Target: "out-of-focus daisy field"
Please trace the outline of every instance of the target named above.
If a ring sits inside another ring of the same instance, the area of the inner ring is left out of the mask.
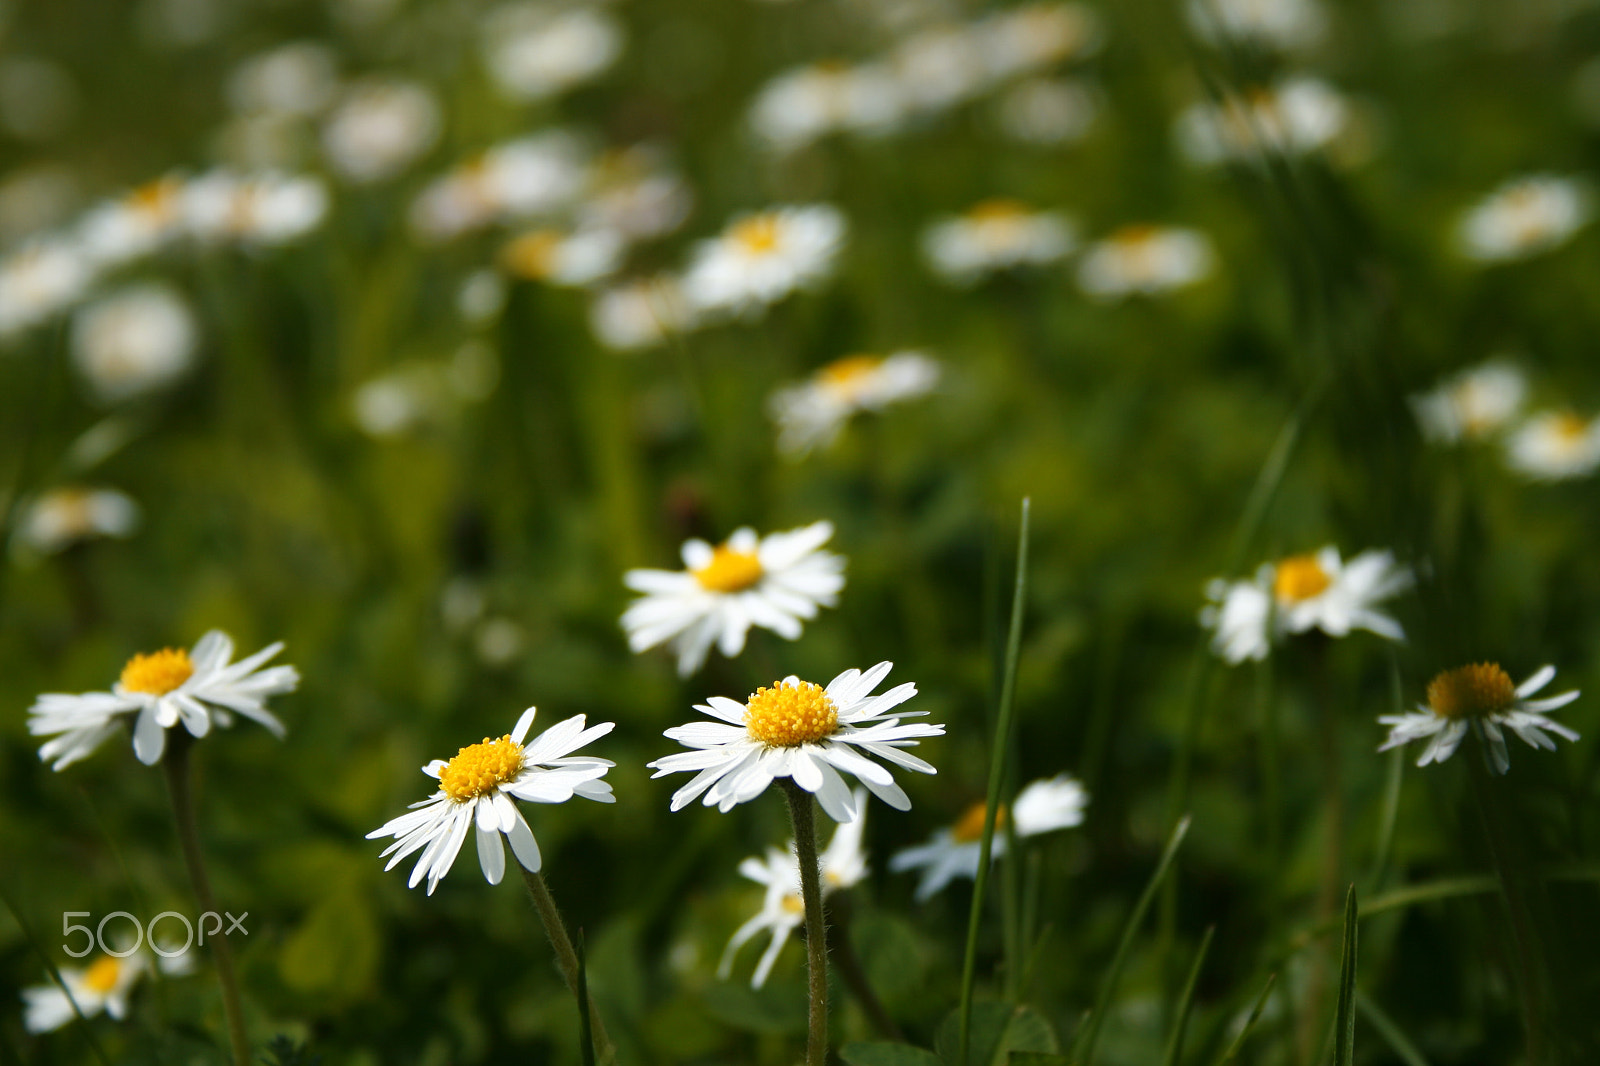
[[[1577,0],[215,0],[3,2],[0,29],[0,1063],[423,1066],[506,1062],[774,1066],[1579,1064],[1600,1061],[1600,345],[1600,4]]]

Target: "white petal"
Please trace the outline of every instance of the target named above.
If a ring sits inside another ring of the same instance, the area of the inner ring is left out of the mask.
[[[484,830],[481,817],[476,834],[479,859],[481,868],[488,883],[492,885],[498,884],[504,875],[505,865],[504,848],[498,830]]]

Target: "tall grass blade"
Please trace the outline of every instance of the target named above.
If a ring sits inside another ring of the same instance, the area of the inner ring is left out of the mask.
[[[1274,973],[1269,976],[1262,990],[1259,994],[1244,1025],[1224,1053],[1217,1061],[1216,1066],[1222,1066],[1235,1060],[1244,1043],[1253,1030],[1275,986],[1277,975]]]
[[[3,903],[32,949],[44,964],[51,978],[64,994],[74,1013],[76,1025],[101,1066],[110,1066],[110,1061],[94,1034],[83,1012],[52,959],[4,887],[0,884],[0,903]]]
[[[1430,1066],[1428,1061],[1388,1015],[1364,993],[1356,990],[1356,1003],[1358,1010],[1394,1053],[1408,1066]]]
[[[1177,1066],[1181,1058],[1184,1039],[1196,985],[1215,933],[1215,925],[1207,928],[1192,966],[1179,1001],[1175,1019],[1162,1062],[1164,1066]]]
[[[587,986],[585,940],[583,930],[579,929],[576,943],[577,967],[576,997],[579,1020],[579,1042],[582,1066],[595,1066],[596,1059],[589,1008],[589,992]]]
[[[1334,1066],[1352,1066],[1354,1059],[1354,1037],[1356,1010],[1356,993],[1355,986],[1357,966],[1358,915],[1355,885],[1351,884],[1347,892],[1341,955],[1340,982],[1335,1019],[1336,1042],[1335,1047]]]

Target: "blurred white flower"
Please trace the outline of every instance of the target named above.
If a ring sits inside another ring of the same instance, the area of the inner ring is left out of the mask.
[[[989,274],[1014,267],[1051,263],[1068,255],[1077,244],[1073,227],[1065,217],[1054,211],[1035,211],[1015,200],[992,199],[977,204],[962,215],[936,221],[923,234],[922,247],[929,264],[944,280],[961,285],[973,284]]]
[[[440,783],[439,791],[367,835],[367,840],[390,836],[396,838],[379,856],[389,857],[386,872],[419,849],[423,850],[407,882],[413,888],[426,877],[429,896],[449,871],[470,829],[476,826],[476,845],[481,868],[488,883],[498,885],[505,871],[504,833],[518,862],[531,873],[541,870],[542,858],[535,837],[513,799],[539,803],[563,803],[575,795],[605,803],[615,802],[611,786],[600,778],[615,764],[608,760],[569,754],[612,731],[614,723],[604,723],[585,729],[584,714],[564,720],[523,745],[537,710],[529,707],[509,734],[461,748],[452,760],[434,760],[421,769]]]
[[[698,538],[686,541],[681,550],[685,571],[634,569],[624,574],[624,584],[643,596],[628,606],[620,621],[635,653],[669,642],[678,659],[679,676],[688,676],[700,667],[713,643],[729,658],[741,653],[752,624],[794,641],[802,632],[801,622],[815,617],[819,606],[833,607],[844,584],[844,557],[820,549],[833,533],[832,523],[821,520],[805,527],[760,537],[750,527],[741,527],[723,544],[715,547]]]
[[[1209,239],[1201,232],[1186,228],[1133,225],[1122,228],[1087,249],[1078,265],[1078,281],[1081,289],[1094,299],[1113,300],[1136,294],[1153,295],[1178,289],[1200,281],[1211,273],[1216,259]]]
[[[589,183],[590,163],[578,139],[563,131],[551,131],[499,144],[428,185],[411,205],[410,222],[414,232],[426,240],[445,241],[506,219],[521,219],[553,214],[573,205]]]
[[[369,81],[350,87],[323,127],[323,144],[333,168],[352,182],[371,183],[394,177],[434,146],[440,131],[441,114],[433,93],[420,84],[401,81]]]
[[[753,988],[762,988],[787,938],[805,924],[798,860],[792,840],[787,851],[769,847],[764,858],[750,857],[739,863],[739,873],[766,888],[761,910],[733,933],[718,967],[718,978],[727,980],[739,948],[763,930],[772,936],[750,980]],[[866,806],[866,791],[857,787],[853,794],[857,818],[838,825],[827,847],[818,857],[822,895],[824,899],[837,890],[855,886],[868,872],[865,852],[862,848]]]
[[[316,41],[301,41],[280,46],[248,58],[236,68],[228,79],[226,94],[230,106],[237,112],[302,117],[316,116],[333,101],[338,89],[337,58],[330,46]]]
[[[1591,196],[1587,186],[1575,179],[1546,174],[1526,176],[1505,183],[1463,217],[1458,230],[1459,242],[1466,256],[1482,261],[1507,261],[1526,257],[1560,246],[1588,222],[1592,212]]]
[[[1584,419],[1570,412],[1549,411],[1533,415],[1507,439],[1506,461],[1512,469],[1531,479],[1543,481],[1577,478],[1592,474],[1600,464],[1600,418]]]
[[[1099,43],[1099,24],[1094,12],[1087,5],[1075,2],[1059,3],[1035,2],[1005,9],[985,17],[973,26],[989,77],[998,82],[1089,54]]]
[[[591,6],[575,6],[564,9],[533,3],[513,3],[494,9],[484,21],[483,43],[486,65],[497,87],[511,100],[528,101],[543,99],[594,78],[612,65],[623,45],[623,32],[615,18]]]
[[[1195,103],[1180,114],[1175,130],[1179,147],[1194,164],[1213,165],[1225,162],[1256,160],[1267,154],[1295,156],[1326,148],[1352,127],[1351,107],[1342,95],[1324,81],[1306,76],[1293,76],[1270,87],[1254,87],[1239,95],[1230,95],[1220,103]]]
[[[694,316],[675,277],[664,274],[650,278],[635,280],[604,289],[596,295],[590,307],[590,324],[596,339],[606,347],[620,351],[630,351],[654,346],[665,341],[669,334],[693,328]]]
[[[1081,82],[1065,79],[1038,78],[1018,83],[998,101],[997,116],[1001,130],[1020,142],[1042,145],[1059,145],[1073,142],[1085,135],[1099,110],[1095,97]]]
[[[1191,28],[1203,39],[1214,42],[1239,42],[1280,50],[1287,50],[1315,46],[1325,37],[1326,16],[1318,0],[1188,0],[1186,11]]]
[[[93,207],[78,225],[78,237],[82,251],[98,268],[111,269],[152,254],[183,233],[185,180],[181,175],[173,174],[145,184],[118,198]]]
[[[0,261],[0,338],[8,337],[37,325],[69,307],[81,299],[95,279],[95,266],[76,243],[53,237],[46,237],[30,242]]]
[[[456,307],[462,319],[470,325],[479,326],[492,322],[500,315],[506,301],[506,287],[503,278],[494,270],[485,268],[475,271],[465,279],[457,290]]]
[[[1379,717],[1379,722],[1392,728],[1379,752],[1425,737],[1431,738],[1417,761],[1418,766],[1442,762],[1453,754],[1470,728],[1478,731],[1496,771],[1503,774],[1510,768],[1503,730],[1509,729],[1531,746],[1554,751],[1556,746],[1546,733],[1552,733],[1569,741],[1579,740],[1579,733],[1547,717],[1548,712],[1571,703],[1580,695],[1576,690],[1541,699],[1528,699],[1551,682],[1556,670],[1547,664],[1517,687],[1498,664],[1485,662],[1443,671],[1428,685],[1426,701],[1416,711]]]
[[[835,207],[820,205],[784,206],[736,218],[719,237],[697,243],[682,282],[683,292],[693,308],[703,311],[723,311],[750,314],[828,276],[844,240],[846,228],[844,217]]]
[[[1403,630],[1395,619],[1377,609],[1377,604],[1412,587],[1413,575],[1385,550],[1370,550],[1342,563],[1338,549],[1330,545],[1313,554],[1296,555],[1260,566],[1253,581],[1212,581],[1207,588],[1208,605],[1200,612],[1201,625],[1213,630],[1212,650],[1231,664],[1264,659],[1275,641],[1316,628],[1333,637],[1344,637],[1353,629],[1365,629],[1391,640],[1404,640]]]
[[[893,668],[885,661],[864,672],[853,668],[835,677],[826,688],[791,676],[753,693],[745,704],[719,696],[695,708],[719,721],[698,721],[666,730],[664,735],[692,749],[650,762],[656,777],[679,771],[698,771],[693,779],[672,795],[671,810],[677,811],[704,794],[704,804],[725,812],[760,795],[777,777],[790,777],[796,786],[814,794],[824,812],[839,823],[857,818],[859,808],[839,771],[855,775],[873,795],[897,810],[910,810],[910,800],[886,768],[864,756],[874,755],[899,767],[933,775],[935,767],[903,750],[923,738],[944,735],[944,725],[901,725],[900,719],[925,713],[894,710],[917,693],[915,685],[907,682],[874,697],[871,693]]]
[[[153,766],[164,754],[167,728],[181,723],[194,738],[206,736],[213,726],[230,727],[235,713],[256,720],[281,740],[285,726],[265,708],[266,697],[295,690],[300,676],[291,665],[260,668],[284,647],[277,642],[247,658],[232,664],[233,640],[219,630],[211,630],[198,641],[192,653],[173,648],[133,656],[110,691],[79,694],[43,693],[29,710],[29,733],[53,738],[40,747],[41,760],[54,760],[53,769],[58,771],[92,753],[106,738],[120,731],[122,716],[137,713],[133,729],[133,749],[141,762]]]
[[[890,859],[890,871],[921,870],[921,877],[914,897],[919,901],[926,901],[956,877],[975,879],[981,860],[981,840],[986,810],[984,801],[971,806],[954,825],[937,830],[926,844],[900,850]],[[1064,773],[1053,778],[1034,781],[1024,788],[1009,809],[1004,805],[998,807],[990,855],[996,859],[1006,852],[1005,824],[1011,819],[1017,837],[1028,837],[1081,824],[1088,796],[1080,782]]]
[[[577,211],[580,228],[612,230],[633,241],[659,237],[677,230],[688,216],[693,200],[692,191],[680,175],[663,165],[658,153],[640,145],[608,152],[594,164],[589,187]]]
[[[183,192],[183,207],[187,231],[200,242],[237,241],[247,245],[277,246],[296,240],[320,225],[328,209],[328,193],[322,182],[312,177],[267,171],[243,175],[220,167],[189,181]]]
[[[126,1017],[129,997],[132,989],[149,965],[149,958],[141,950],[125,957],[102,954],[84,969],[70,966],[59,966],[58,973],[72,995],[70,1001],[61,988],[52,982],[25,988],[21,993],[25,1004],[24,1027],[30,1033],[44,1033],[63,1027],[76,1019],[73,1002],[87,1019],[103,1012],[119,1022]]]
[[[935,387],[941,374],[940,364],[919,352],[902,350],[887,357],[856,355],[840,359],[821,368],[807,381],[778,388],[769,401],[769,411],[779,427],[778,448],[797,457],[832,442],[850,416],[861,411],[877,411],[893,403],[925,395]]]
[[[20,542],[39,554],[52,554],[81,541],[98,537],[124,538],[131,535],[140,523],[139,506],[127,495],[115,490],[70,486],[49,490],[27,505],[19,521],[16,536]]]
[[[1521,370],[1505,360],[1494,360],[1449,376],[1428,392],[1412,396],[1410,400],[1424,437],[1433,442],[1447,444],[1487,438],[1504,426],[1520,409],[1526,393],[1526,379]]]
[[[116,403],[158,390],[183,376],[193,364],[199,328],[186,300],[172,287],[162,283],[140,283],[121,289],[81,309],[74,318],[71,337],[74,363],[96,399],[103,403]]]
[[[500,264],[513,276],[560,286],[579,287],[591,285],[613,274],[621,264],[626,247],[620,235],[609,229],[580,230],[569,234],[555,229],[541,228],[528,231],[512,239],[500,250]]]
[[[904,118],[905,102],[898,79],[888,67],[878,64],[851,65],[825,62],[815,63],[780,74],[765,85],[750,106],[750,122],[759,135],[779,150],[794,150],[832,133],[845,132],[878,137],[894,131]]]
[[[904,98],[917,110],[928,112],[943,111],[980,93],[987,85],[989,75],[982,43],[974,32],[963,26],[938,26],[918,31],[901,42],[891,54],[889,62]]]

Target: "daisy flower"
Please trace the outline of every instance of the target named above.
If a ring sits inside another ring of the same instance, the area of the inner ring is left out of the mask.
[[[1490,262],[1524,258],[1559,246],[1590,220],[1591,200],[1587,187],[1576,180],[1553,175],[1542,174],[1523,177],[1504,184],[1463,217],[1457,232],[1462,251],[1470,258]]]
[[[149,961],[142,951],[124,957],[101,955],[84,969],[61,965],[58,971],[72,998],[53,982],[22,989],[22,997],[25,1003],[24,1026],[29,1033],[43,1033],[63,1027],[75,1018],[73,1001],[86,1019],[103,1012],[118,1021],[126,1017],[129,996],[133,987],[148,967]]]
[[[719,722],[695,722],[666,730],[664,735],[696,750],[670,755],[648,764],[657,771],[653,778],[680,771],[698,771],[695,777],[672,796],[671,809],[677,811],[704,794],[704,804],[724,811],[758,796],[775,778],[788,776],[801,788],[814,793],[823,810],[837,822],[851,821],[858,811],[839,770],[855,775],[873,794],[897,810],[909,810],[911,801],[884,767],[864,756],[869,754],[920,773],[936,774],[934,766],[901,750],[923,738],[944,734],[944,725],[902,725],[898,719],[925,713],[892,710],[917,694],[914,683],[905,683],[877,696],[870,695],[893,666],[884,661],[864,672],[854,668],[835,677],[826,688],[793,676],[758,690],[744,703],[717,696],[695,707]]]
[[[30,710],[29,730],[32,735],[53,737],[40,748],[40,759],[53,760],[56,771],[87,756],[117,729],[124,715],[137,714],[133,729],[133,749],[141,762],[154,766],[164,755],[167,729],[179,723],[195,738],[206,736],[213,726],[230,727],[235,713],[259,722],[280,739],[286,733],[282,722],[265,708],[266,697],[295,690],[300,677],[294,667],[286,665],[260,668],[283,649],[281,641],[232,664],[233,642],[225,633],[212,629],[197,642],[192,652],[171,648],[132,657],[109,692],[41,695]]]
[[[1251,161],[1268,154],[1297,156],[1328,147],[1352,127],[1351,106],[1335,88],[1318,79],[1298,75],[1268,87],[1257,86],[1217,103],[1197,103],[1182,112],[1174,129],[1180,150],[1196,165],[1209,166],[1232,161]]]
[[[1208,41],[1249,43],[1284,50],[1315,45],[1325,36],[1327,18],[1318,0],[1189,0],[1185,9],[1190,26],[1197,34]]]
[[[449,871],[471,827],[476,826],[477,851],[483,873],[490,884],[498,884],[505,871],[505,857],[500,835],[504,833],[518,862],[531,873],[538,873],[542,860],[535,838],[513,799],[542,803],[562,803],[577,795],[600,802],[614,802],[611,785],[599,779],[615,764],[609,760],[568,754],[611,732],[615,723],[604,723],[585,729],[585,715],[574,716],[546,730],[528,744],[523,743],[537,711],[530,707],[522,714],[511,734],[460,748],[455,758],[430,762],[422,771],[439,781],[440,789],[405,813],[366,835],[368,840],[392,835],[396,840],[379,855],[391,857],[384,870],[392,869],[409,855],[423,849],[407,883],[413,888],[426,877],[428,895]]]
[[[664,274],[652,277],[623,282],[603,290],[595,297],[590,307],[590,325],[595,338],[605,347],[619,351],[632,351],[662,344],[670,334],[693,328],[694,316],[675,277]]]
[[[843,214],[830,205],[782,206],[735,219],[719,237],[699,243],[681,283],[689,303],[698,310],[752,314],[801,288],[815,284],[829,275],[847,230]]]
[[[1426,701],[1414,712],[1379,717],[1379,722],[1390,727],[1390,734],[1378,751],[1385,751],[1419,738],[1430,738],[1416,764],[1441,763],[1453,754],[1471,727],[1486,740],[1493,764],[1498,773],[1505,773],[1510,765],[1502,729],[1508,728],[1533,748],[1556,749],[1547,732],[1575,742],[1580,737],[1575,731],[1546,717],[1547,713],[1579,698],[1577,690],[1541,699],[1528,699],[1552,681],[1556,670],[1547,664],[1517,687],[1497,663],[1477,663],[1442,672],[1429,683]]]
[[[567,287],[584,287],[600,281],[614,273],[620,265],[626,244],[620,234],[608,228],[596,228],[568,233],[552,228],[536,228],[515,237],[501,249],[500,260],[503,267],[515,277]]]
[[[889,868],[893,871],[919,870],[923,873],[914,897],[920,902],[930,898],[956,877],[975,878],[979,867],[986,805],[981,801],[970,807],[954,825],[937,830],[926,844],[902,850],[891,858]],[[996,831],[991,843],[991,854],[997,858],[1005,853],[1007,839],[1003,830],[1008,819],[1012,821],[1017,837],[1028,837],[1081,824],[1088,796],[1080,782],[1065,773],[1053,778],[1035,781],[1023,789],[1009,808],[1002,804],[996,813]]]
[[[854,66],[836,62],[819,62],[788,71],[768,82],[751,105],[749,122],[760,136],[778,150],[792,151],[835,132],[850,132],[868,136],[880,136],[893,132],[904,118],[906,106],[899,82],[887,65],[873,64]]]
[[[0,259],[0,339],[6,339],[41,323],[80,300],[94,283],[97,267],[76,242],[57,237],[44,237],[33,240]]]
[[[1600,419],[1584,419],[1570,412],[1545,412],[1532,417],[1508,439],[1506,461],[1512,469],[1534,480],[1562,480],[1590,475],[1600,464]]]
[[[26,507],[18,524],[16,536],[18,542],[41,554],[52,554],[82,541],[98,537],[126,538],[133,533],[139,524],[140,510],[136,502],[125,494],[115,490],[69,486],[46,492]]]
[[[394,177],[434,146],[441,128],[440,108],[432,91],[417,83],[398,81],[390,82],[374,81],[357,84],[346,90],[342,102],[325,123],[322,133],[323,147],[334,169],[353,183],[371,183]]]
[[[718,978],[726,980],[729,975],[738,950],[761,931],[770,931],[771,939],[752,976],[751,984],[755,989],[763,986],[779,954],[791,935],[805,923],[798,862],[792,841],[788,850],[768,848],[764,857],[750,857],[740,863],[739,873],[765,887],[766,891],[761,910],[737,929],[726,947],[718,968]],[[862,845],[865,819],[865,791],[857,788],[854,792],[855,807],[862,813],[855,820],[838,825],[828,846],[819,857],[823,899],[837,890],[851,887],[860,882],[869,871]]]
[[[74,362],[97,400],[108,405],[158,390],[181,378],[193,364],[199,329],[191,307],[173,287],[162,283],[139,283],[122,289],[78,311],[74,317],[71,337]]]
[[[1493,434],[1519,411],[1526,393],[1526,380],[1521,370],[1505,360],[1494,360],[1449,376],[1431,391],[1410,398],[1424,438],[1436,443],[1453,444],[1465,440],[1480,440]]]
[[[1060,213],[1034,210],[1015,200],[993,199],[978,203],[961,216],[940,220],[926,231],[922,240],[924,254],[933,270],[945,280],[958,285],[970,285],[993,273],[1021,266],[1047,264],[1069,255],[1077,243],[1071,225]]]
[[[917,351],[900,351],[887,357],[856,355],[837,360],[821,368],[806,382],[780,388],[772,396],[768,407],[779,428],[779,450],[798,457],[832,442],[846,421],[858,411],[877,411],[890,404],[928,394],[936,385],[942,371],[938,363]]]
[[[541,4],[512,3],[496,8],[483,23],[484,62],[497,88],[511,101],[542,100],[597,77],[613,63],[623,47],[623,30],[611,15],[581,5],[557,11]]]
[[[183,219],[183,198],[186,182],[179,174],[170,174],[135,188],[121,198],[103,203],[89,211],[78,226],[79,244],[84,254],[97,268],[108,269],[118,267],[151,254],[181,234]]]
[[[1392,640],[1405,639],[1398,621],[1377,609],[1377,604],[1411,587],[1412,575],[1387,551],[1371,550],[1343,563],[1336,547],[1263,564],[1252,581],[1214,581],[1207,588],[1209,603],[1199,615],[1202,625],[1213,630],[1212,650],[1232,664],[1265,658],[1273,641],[1316,628],[1333,637],[1344,637],[1353,629],[1365,629]]]
[[[844,557],[820,549],[833,533],[832,523],[825,521],[760,538],[749,526],[736,530],[725,543],[715,547],[697,538],[686,541],[681,550],[685,571],[635,569],[624,574],[624,584],[643,595],[626,609],[620,621],[636,654],[666,642],[677,653],[679,676],[688,676],[700,667],[713,643],[729,658],[742,652],[749,628],[754,624],[793,641],[803,632],[801,622],[815,617],[819,606],[833,607],[844,584]]]
[[[1145,225],[1125,226],[1089,248],[1079,264],[1078,281],[1084,292],[1093,298],[1103,300],[1119,299],[1134,294],[1153,295],[1178,289],[1200,281],[1211,272],[1215,259],[1210,241],[1204,234],[1191,229]]]

